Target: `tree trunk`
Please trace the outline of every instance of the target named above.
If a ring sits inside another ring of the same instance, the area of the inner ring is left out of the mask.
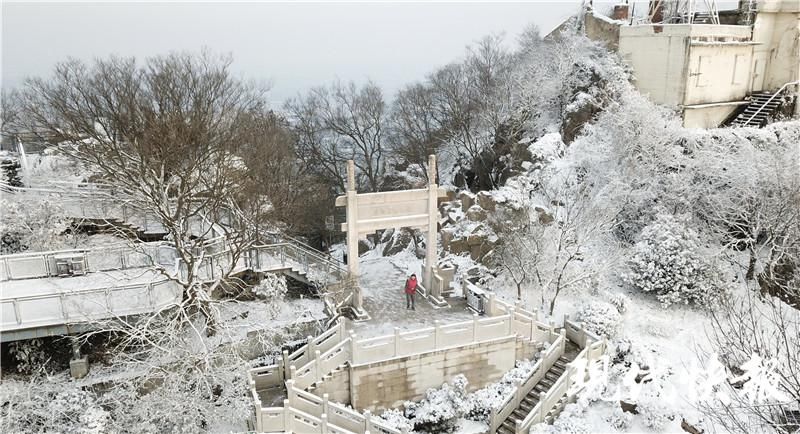
[[[746,280],[753,280],[755,276],[755,268],[757,260],[754,247],[752,242],[748,243],[749,256],[749,260],[748,269],[746,275]]]

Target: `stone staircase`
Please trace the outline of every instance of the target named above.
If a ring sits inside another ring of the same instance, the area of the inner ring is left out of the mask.
[[[750,102],[743,111],[736,116],[731,123],[732,126],[745,127],[754,127],[759,128],[764,126],[767,122],[769,118],[781,104],[780,98],[772,93],[762,92],[751,96]]]
[[[113,218],[105,219],[81,219],[78,223],[78,225],[90,230],[102,233],[106,233],[123,236],[130,239],[134,239],[145,242],[162,241],[168,234],[166,230],[163,226],[155,227],[142,227],[131,221]]]
[[[567,369],[567,365],[571,360],[567,357],[561,356],[553,365],[544,376],[525,397],[518,408],[506,419],[498,429],[497,432],[503,434],[514,434],[516,431],[516,424],[522,422],[539,402],[541,394],[546,393]]]

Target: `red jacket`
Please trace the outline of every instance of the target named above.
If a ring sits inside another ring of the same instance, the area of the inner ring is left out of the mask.
[[[408,294],[415,294],[417,286],[417,281],[418,280],[409,278],[406,283],[405,288],[405,293]]]

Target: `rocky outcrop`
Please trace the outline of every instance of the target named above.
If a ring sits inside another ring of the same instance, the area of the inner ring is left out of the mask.
[[[396,230],[387,230],[381,240],[381,242],[385,244],[382,252],[383,256],[390,256],[401,252],[407,249],[411,246],[416,251],[420,242],[419,236],[416,231],[408,228],[403,228]]]

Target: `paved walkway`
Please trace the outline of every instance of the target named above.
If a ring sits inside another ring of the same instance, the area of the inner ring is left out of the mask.
[[[416,310],[405,309],[406,303],[403,290],[405,281],[408,276],[406,271],[401,269],[392,263],[390,258],[378,257],[376,258],[362,258],[360,265],[361,271],[360,283],[363,293],[364,307],[371,317],[369,321],[358,323],[349,323],[347,328],[352,328],[361,337],[386,335],[393,333],[395,327],[406,330],[433,326],[436,319],[444,323],[466,320],[472,318],[472,313],[466,309],[466,301],[460,297],[446,299],[451,308],[434,309],[429,302],[418,294],[416,298]]]

